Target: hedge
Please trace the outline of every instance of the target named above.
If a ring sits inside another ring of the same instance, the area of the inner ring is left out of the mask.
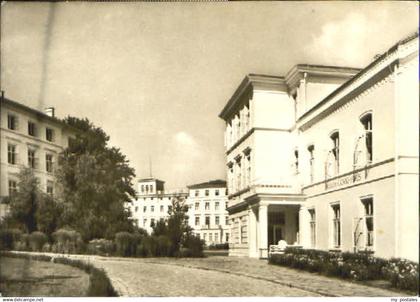
[[[418,292],[418,283],[419,277],[418,268],[418,264],[404,259],[394,259],[388,260],[380,258],[374,257],[369,253],[331,252],[319,250],[307,249],[286,248],[285,253],[271,255],[268,263],[284,266],[320,273],[325,275],[351,279],[356,281],[375,280],[384,279],[390,281],[392,285],[396,288],[413,292]]]

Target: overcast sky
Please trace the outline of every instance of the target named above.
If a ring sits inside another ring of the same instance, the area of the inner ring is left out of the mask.
[[[22,3],[2,2],[1,19],[1,85],[7,97],[41,110],[48,106],[54,106],[58,117],[72,116],[87,117],[96,125],[102,127],[111,137],[111,144],[121,148],[139,178],[149,176],[149,155],[152,161],[153,176],[165,180],[167,187],[174,188],[218,178],[225,179],[225,160],[223,142],[224,122],[217,116],[243,78],[248,73],[283,75],[296,64],[318,64],[363,67],[373,60],[374,55],[385,51],[399,40],[416,31],[418,24],[418,3],[413,2],[302,2],[158,3],[145,2],[133,3]]]

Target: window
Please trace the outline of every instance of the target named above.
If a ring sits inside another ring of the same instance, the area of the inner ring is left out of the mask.
[[[36,130],[37,130],[36,128],[36,124],[32,122],[28,122],[28,134],[31,136],[35,136],[37,135]]]
[[[219,189],[216,189],[215,192],[215,196],[219,196],[220,194]]]
[[[135,212],[139,211],[138,210],[138,206],[135,206]]]
[[[53,142],[54,138],[54,130],[50,128],[46,128],[46,140],[52,142]]]
[[[198,197],[199,195],[199,190],[195,190],[195,196]]]
[[[141,191],[143,194],[144,190],[144,185],[141,185]]]
[[[229,208],[228,207],[228,201],[226,201],[225,204],[225,209]]]
[[[8,144],[8,163],[11,164],[15,165],[17,162],[17,156],[16,149],[16,145]]]
[[[333,216],[333,246],[336,247],[340,247],[341,245],[341,235],[340,214],[341,216],[340,209],[340,205],[338,204],[334,204],[333,206],[332,204]]]
[[[205,191],[205,196],[209,196],[209,190],[207,188]]]
[[[309,157],[310,173],[310,182],[312,183],[314,180],[314,145],[309,145],[311,146],[308,146]]]
[[[216,243],[219,242],[219,235],[220,234],[216,233],[215,232],[214,237]]]
[[[53,171],[53,156],[50,154],[46,154],[46,171],[50,173],[54,172]]]
[[[363,116],[360,120],[360,121],[363,125],[365,132],[365,142],[367,155],[367,159],[368,163],[372,162],[372,115],[373,114],[369,113]]]
[[[311,247],[315,247],[316,245],[316,214],[314,209],[310,209],[309,211],[310,219],[310,233]]]
[[[160,212],[164,212],[164,206],[162,204],[160,207]]]
[[[247,236],[247,227],[246,225],[242,225],[240,229],[241,241],[241,243],[248,243]]]
[[[208,226],[210,225],[210,216],[206,216],[205,219],[205,225]]]
[[[334,157],[334,171],[336,176],[339,172],[339,132],[337,131],[330,135],[330,139],[331,139],[333,143],[333,147],[331,151]]]
[[[212,235],[214,234],[210,233],[209,234],[209,241],[212,242],[213,240],[213,236]]]
[[[209,202],[205,202],[205,210],[210,210],[210,203]]]
[[[298,174],[299,172],[299,155],[298,150],[296,150],[294,151],[295,163],[295,173]]]
[[[146,212],[147,210],[147,206],[144,206],[143,208],[143,212]]]
[[[219,202],[215,202],[215,210],[219,210],[220,204]]]
[[[154,212],[154,206],[152,204],[151,208],[151,212]]]
[[[155,225],[155,220],[156,219],[152,218],[150,223],[150,227],[154,227]]]
[[[199,202],[196,202],[195,205],[195,210],[198,211],[199,209]]]
[[[245,181],[246,185],[250,185],[251,179],[251,156],[250,149],[246,155],[246,170]]]
[[[16,130],[17,128],[17,117],[15,115],[9,114],[8,115],[8,129],[12,130]]]
[[[229,233],[225,233],[225,242],[229,242]]]
[[[225,225],[229,225],[229,217],[227,216],[225,216]]]
[[[215,216],[215,224],[218,226],[220,223],[220,217],[219,216]]]
[[[363,199],[362,202],[364,206],[364,212],[365,228],[366,232],[365,245],[368,247],[372,247],[374,242],[374,229],[373,212],[374,210],[373,205],[373,201],[372,197],[367,199]]]
[[[168,211],[170,214],[172,210],[172,206],[170,205],[168,205]]]
[[[237,159],[236,172],[236,190],[240,190],[242,187],[241,181],[242,175],[241,159],[239,158]]]
[[[35,169],[36,167],[36,161],[35,154],[35,150],[29,149],[28,150],[28,166],[31,168]]]
[[[204,233],[203,234],[203,240],[206,241],[206,235],[208,234]]]
[[[49,194],[51,197],[53,194],[53,182],[51,181],[47,181],[47,185],[46,190],[48,195]]]
[[[150,185],[150,193],[153,193],[154,188],[152,187],[154,186]]]
[[[9,180],[8,183],[8,188],[9,196],[11,196],[15,193],[17,192],[17,182],[13,180]]]
[[[195,216],[195,225],[198,226],[200,225],[200,216]]]
[[[147,225],[147,219],[144,219],[143,222],[143,226],[146,227]]]

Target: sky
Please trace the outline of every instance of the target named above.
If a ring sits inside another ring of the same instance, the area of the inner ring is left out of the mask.
[[[149,161],[152,163],[152,176],[166,181],[166,188],[179,188],[213,179],[225,179],[224,122],[217,116],[247,73],[256,73],[283,76],[296,64],[336,65],[361,68],[370,63],[375,55],[384,52],[399,40],[416,31],[418,26],[418,2],[308,2],[130,2],[122,3],[90,2],[35,3],[1,2],[1,88],[9,98],[40,110],[50,106],[56,107],[56,117],[63,118],[68,115],[87,118],[111,136],[110,145],[119,147],[135,170],[137,178],[150,177]]]

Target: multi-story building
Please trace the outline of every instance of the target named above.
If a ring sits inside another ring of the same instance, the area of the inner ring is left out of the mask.
[[[154,178],[146,178],[138,180],[137,189],[137,198],[127,205],[130,210],[132,219],[136,225],[144,229],[149,233],[152,233],[153,227],[158,220],[165,219],[169,216],[168,213],[172,206],[172,199],[180,197],[187,199],[188,193],[184,190],[175,190],[171,192],[164,191],[164,181]]]
[[[21,168],[25,166],[33,169],[35,176],[39,179],[41,188],[49,194],[54,194],[54,184],[55,180],[54,173],[59,153],[63,151],[68,145],[68,138],[75,135],[75,130],[70,127],[58,119],[54,117],[54,108],[47,108],[44,113],[9,99],[1,97],[0,124],[0,200],[3,200],[17,190],[18,175]],[[4,216],[7,210],[6,204],[0,203],[0,217]]]
[[[188,215],[189,219],[189,224],[194,230],[195,234],[205,241],[207,245],[224,243],[229,241],[228,212],[226,211],[227,205],[226,181],[222,180],[213,180],[208,182],[196,184],[188,186],[189,192],[187,203],[189,207]]]
[[[354,251],[367,250],[380,257],[401,257],[418,261],[418,222],[419,204],[418,185],[419,153],[418,33],[399,42],[363,69],[308,65],[297,65],[283,77],[251,74],[247,76],[219,115],[226,123],[225,140],[226,144],[229,210],[231,222],[230,254],[266,258],[269,246],[283,240],[291,245],[328,250]]]
[[[172,206],[173,198],[184,198],[186,204],[189,208],[187,213],[188,217],[188,223],[192,228],[195,234],[205,241],[207,245],[219,243],[227,242],[229,238],[229,234],[227,226],[227,220],[228,214],[226,210],[227,205],[226,182],[222,180],[216,180],[188,186],[188,190],[186,189],[174,190],[170,192],[164,190],[164,182],[155,178],[146,178],[138,181],[137,197],[132,203],[126,205],[130,210],[134,223],[148,232],[151,233],[156,222],[169,217],[168,211]]]

